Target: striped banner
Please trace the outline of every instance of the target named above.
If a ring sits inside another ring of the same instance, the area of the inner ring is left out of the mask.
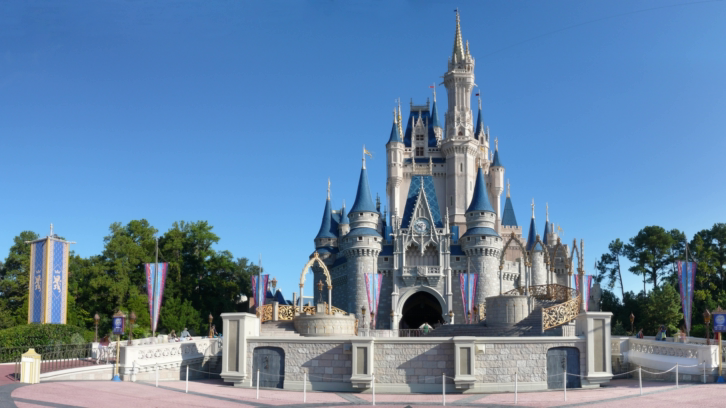
[[[678,276],[679,282],[680,293],[682,304],[682,308],[687,332],[690,333],[691,327],[692,307],[695,284],[695,277],[697,266],[698,265],[694,262],[677,261]]]
[[[476,288],[478,279],[478,274],[464,273],[460,273],[460,282],[464,312],[464,318],[465,322],[470,323],[474,320],[475,316],[473,316],[473,309],[475,301]]]
[[[269,274],[264,274],[260,276],[262,277],[261,285],[258,285],[258,275],[251,275],[254,303],[254,307],[259,307],[264,306],[268,289],[269,279]],[[262,296],[259,294],[262,293]],[[301,302],[302,305],[302,299]]]
[[[28,323],[38,323],[65,324],[67,319],[68,263],[70,242],[63,241],[52,237],[47,238],[30,243],[30,266],[28,312]]]
[[[147,293],[150,313],[152,332],[156,332],[158,323],[165,285],[165,279],[167,274],[168,264],[166,263],[158,263],[159,268],[157,272],[155,263],[147,263],[145,266],[147,282]]]
[[[584,288],[583,298],[583,302],[585,311],[588,311],[588,307],[593,277],[592,275],[584,275],[586,284]],[[579,275],[573,275],[575,282],[576,289],[579,293],[580,289]]]
[[[382,283],[382,274],[365,274],[365,279],[367,295],[369,305],[369,309],[374,315],[371,324],[371,328],[375,329],[376,324],[375,324],[378,317],[378,308],[380,300],[380,295]]]

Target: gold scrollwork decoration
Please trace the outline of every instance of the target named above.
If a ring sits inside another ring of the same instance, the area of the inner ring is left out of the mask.
[[[577,297],[577,291],[566,286],[557,284],[552,284],[548,285],[540,285],[530,286],[527,288],[530,296],[532,296],[537,299],[544,300],[566,301],[575,297]],[[522,295],[526,292],[524,287],[520,287],[511,290],[504,293],[504,295]]]
[[[580,297],[576,297],[563,303],[558,304],[551,307],[542,309],[542,330],[544,331],[567,323],[571,321],[579,315],[580,307]]]

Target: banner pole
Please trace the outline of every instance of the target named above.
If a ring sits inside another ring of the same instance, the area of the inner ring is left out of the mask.
[[[158,276],[158,241],[159,239],[157,235],[156,239],[155,252],[155,267],[153,279],[152,284],[152,295],[154,298],[157,296],[155,295]],[[155,307],[156,299],[154,299],[152,302],[153,315],[151,316],[152,320],[151,325],[152,323],[152,337],[156,337],[155,334],[157,317],[157,308]]]

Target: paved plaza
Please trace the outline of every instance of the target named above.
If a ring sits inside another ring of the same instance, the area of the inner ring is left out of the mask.
[[[0,408],[13,407],[25,408],[36,407],[121,407],[125,408],[146,407],[261,407],[284,406],[288,408],[306,406],[345,407],[371,406],[372,394],[329,393],[307,392],[307,403],[303,403],[303,392],[262,389],[258,400],[255,389],[238,388],[227,385],[217,380],[189,382],[189,393],[185,393],[184,381],[162,382],[157,389],[153,383],[141,383],[100,381],[88,382],[51,382],[28,386],[16,383],[0,386]],[[639,395],[638,380],[613,380],[609,386],[592,390],[568,389],[566,402],[562,391],[519,393],[517,405],[535,407],[577,406],[600,407],[666,406],[673,404],[678,407],[722,407],[726,398],[726,385],[710,384],[686,384],[677,389],[672,383],[650,382],[643,383],[643,396]],[[454,394],[446,396],[446,406],[472,406],[493,407],[514,406],[514,395],[510,393],[497,394]],[[442,406],[442,394],[376,394],[376,406],[406,407]]]

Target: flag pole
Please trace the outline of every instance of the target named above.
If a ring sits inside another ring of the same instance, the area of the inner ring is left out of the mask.
[[[156,239],[155,252],[155,265],[154,276],[152,284],[152,295],[154,299],[152,301],[153,316],[152,317],[152,337],[156,337],[155,332],[157,319],[156,294],[157,283],[158,273],[158,243],[159,239],[157,235]]]

